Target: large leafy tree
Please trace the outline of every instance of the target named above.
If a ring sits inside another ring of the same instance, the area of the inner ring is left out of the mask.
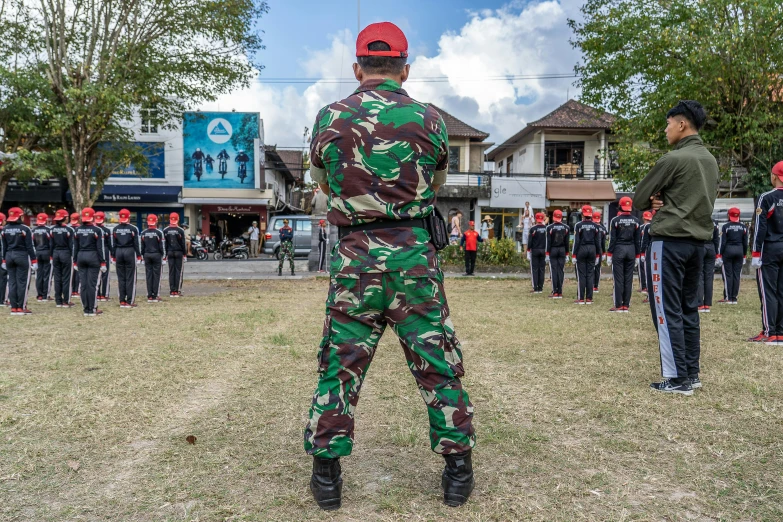
[[[582,9],[583,21],[569,21],[574,34],[572,44],[583,52],[583,62],[576,67],[584,101],[601,107],[620,116],[616,129],[621,166],[618,180],[627,187],[633,186],[667,147],[663,133],[666,111],[681,99],[696,99],[704,105],[710,119],[702,133],[716,156],[727,179],[732,169],[738,167],[748,173],[746,186],[754,192],[764,189],[764,177],[760,173],[767,172],[783,140],[783,4],[778,0],[587,0]]]
[[[59,140],[66,175],[77,210],[93,204],[106,180],[117,166],[132,161],[138,165],[145,163],[138,147],[115,145],[133,141],[130,126],[135,110],[141,107],[151,108],[160,128],[168,128],[180,120],[183,111],[251,82],[255,53],[264,47],[255,24],[267,9],[266,1],[255,0],[40,0],[34,11],[37,23],[32,29],[42,34],[48,80],[52,93],[52,102],[44,109],[50,116],[50,130]],[[116,144],[106,148],[105,143]]]

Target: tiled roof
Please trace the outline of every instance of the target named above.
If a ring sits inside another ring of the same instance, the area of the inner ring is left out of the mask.
[[[303,174],[303,150],[277,150],[277,153],[282,161],[294,177],[298,178],[302,178]]]
[[[540,119],[527,124],[532,127],[571,128],[610,129],[615,121],[615,117],[607,112],[588,106],[575,100],[570,100],[547,115]]]
[[[435,109],[441,116],[445,122],[449,137],[459,137],[476,139],[480,141],[484,141],[489,137],[489,133],[478,130],[453,116],[437,106],[431,104],[431,107]]]

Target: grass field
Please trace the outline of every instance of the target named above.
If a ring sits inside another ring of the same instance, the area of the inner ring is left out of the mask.
[[[33,317],[0,317],[0,519],[20,521],[167,520],[543,520],[783,520],[783,350],[742,342],[759,331],[758,299],[752,281],[744,281],[739,307],[718,307],[702,318],[703,388],[690,397],[657,395],[647,385],[660,377],[657,345],[648,310],[635,293],[631,314],[609,315],[611,284],[605,284],[592,308],[529,294],[529,280],[447,280],[447,293],[465,358],[466,384],[475,406],[478,443],[474,456],[477,486],[470,503],[456,511],[441,504],[440,479],[442,459],[429,450],[425,409],[392,332],[385,335],[364,388],[357,415],[357,442],[353,456],[343,459],[344,507],[333,515],[318,512],[307,488],[312,460],[302,451],[301,435],[316,377],[315,351],[321,335],[326,279],[280,282],[186,283],[189,297],[127,311],[112,305],[103,317],[86,319],[77,311],[35,304]],[[566,295],[575,295],[574,281],[567,282]]]

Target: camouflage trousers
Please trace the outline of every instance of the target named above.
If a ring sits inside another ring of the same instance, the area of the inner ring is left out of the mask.
[[[278,269],[282,270],[286,257],[288,258],[291,271],[294,271],[294,249],[292,241],[283,241],[280,246],[279,253],[279,262]]]
[[[464,452],[475,446],[475,433],[472,425],[473,407],[459,379],[464,373],[459,340],[455,335],[443,286],[443,275],[439,271],[437,277],[421,276],[405,276],[398,272],[355,274],[353,278],[340,276],[333,277],[327,301],[323,336],[318,353],[319,382],[314,394],[304,435],[304,447],[308,454],[330,458],[347,456],[353,451],[354,417],[362,384],[386,326],[390,325],[400,340],[409,368],[415,379],[428,411],[431,447],[436,453],[447,454]]]

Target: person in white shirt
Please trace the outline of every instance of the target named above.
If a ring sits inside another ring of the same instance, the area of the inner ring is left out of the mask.
[[[250,258],[257,258],[259,250],[259,241],[260,231],[257,225],[257,221],[253,221],[252,226],[248,229],[248,233],[250,238],[251,247]]]

